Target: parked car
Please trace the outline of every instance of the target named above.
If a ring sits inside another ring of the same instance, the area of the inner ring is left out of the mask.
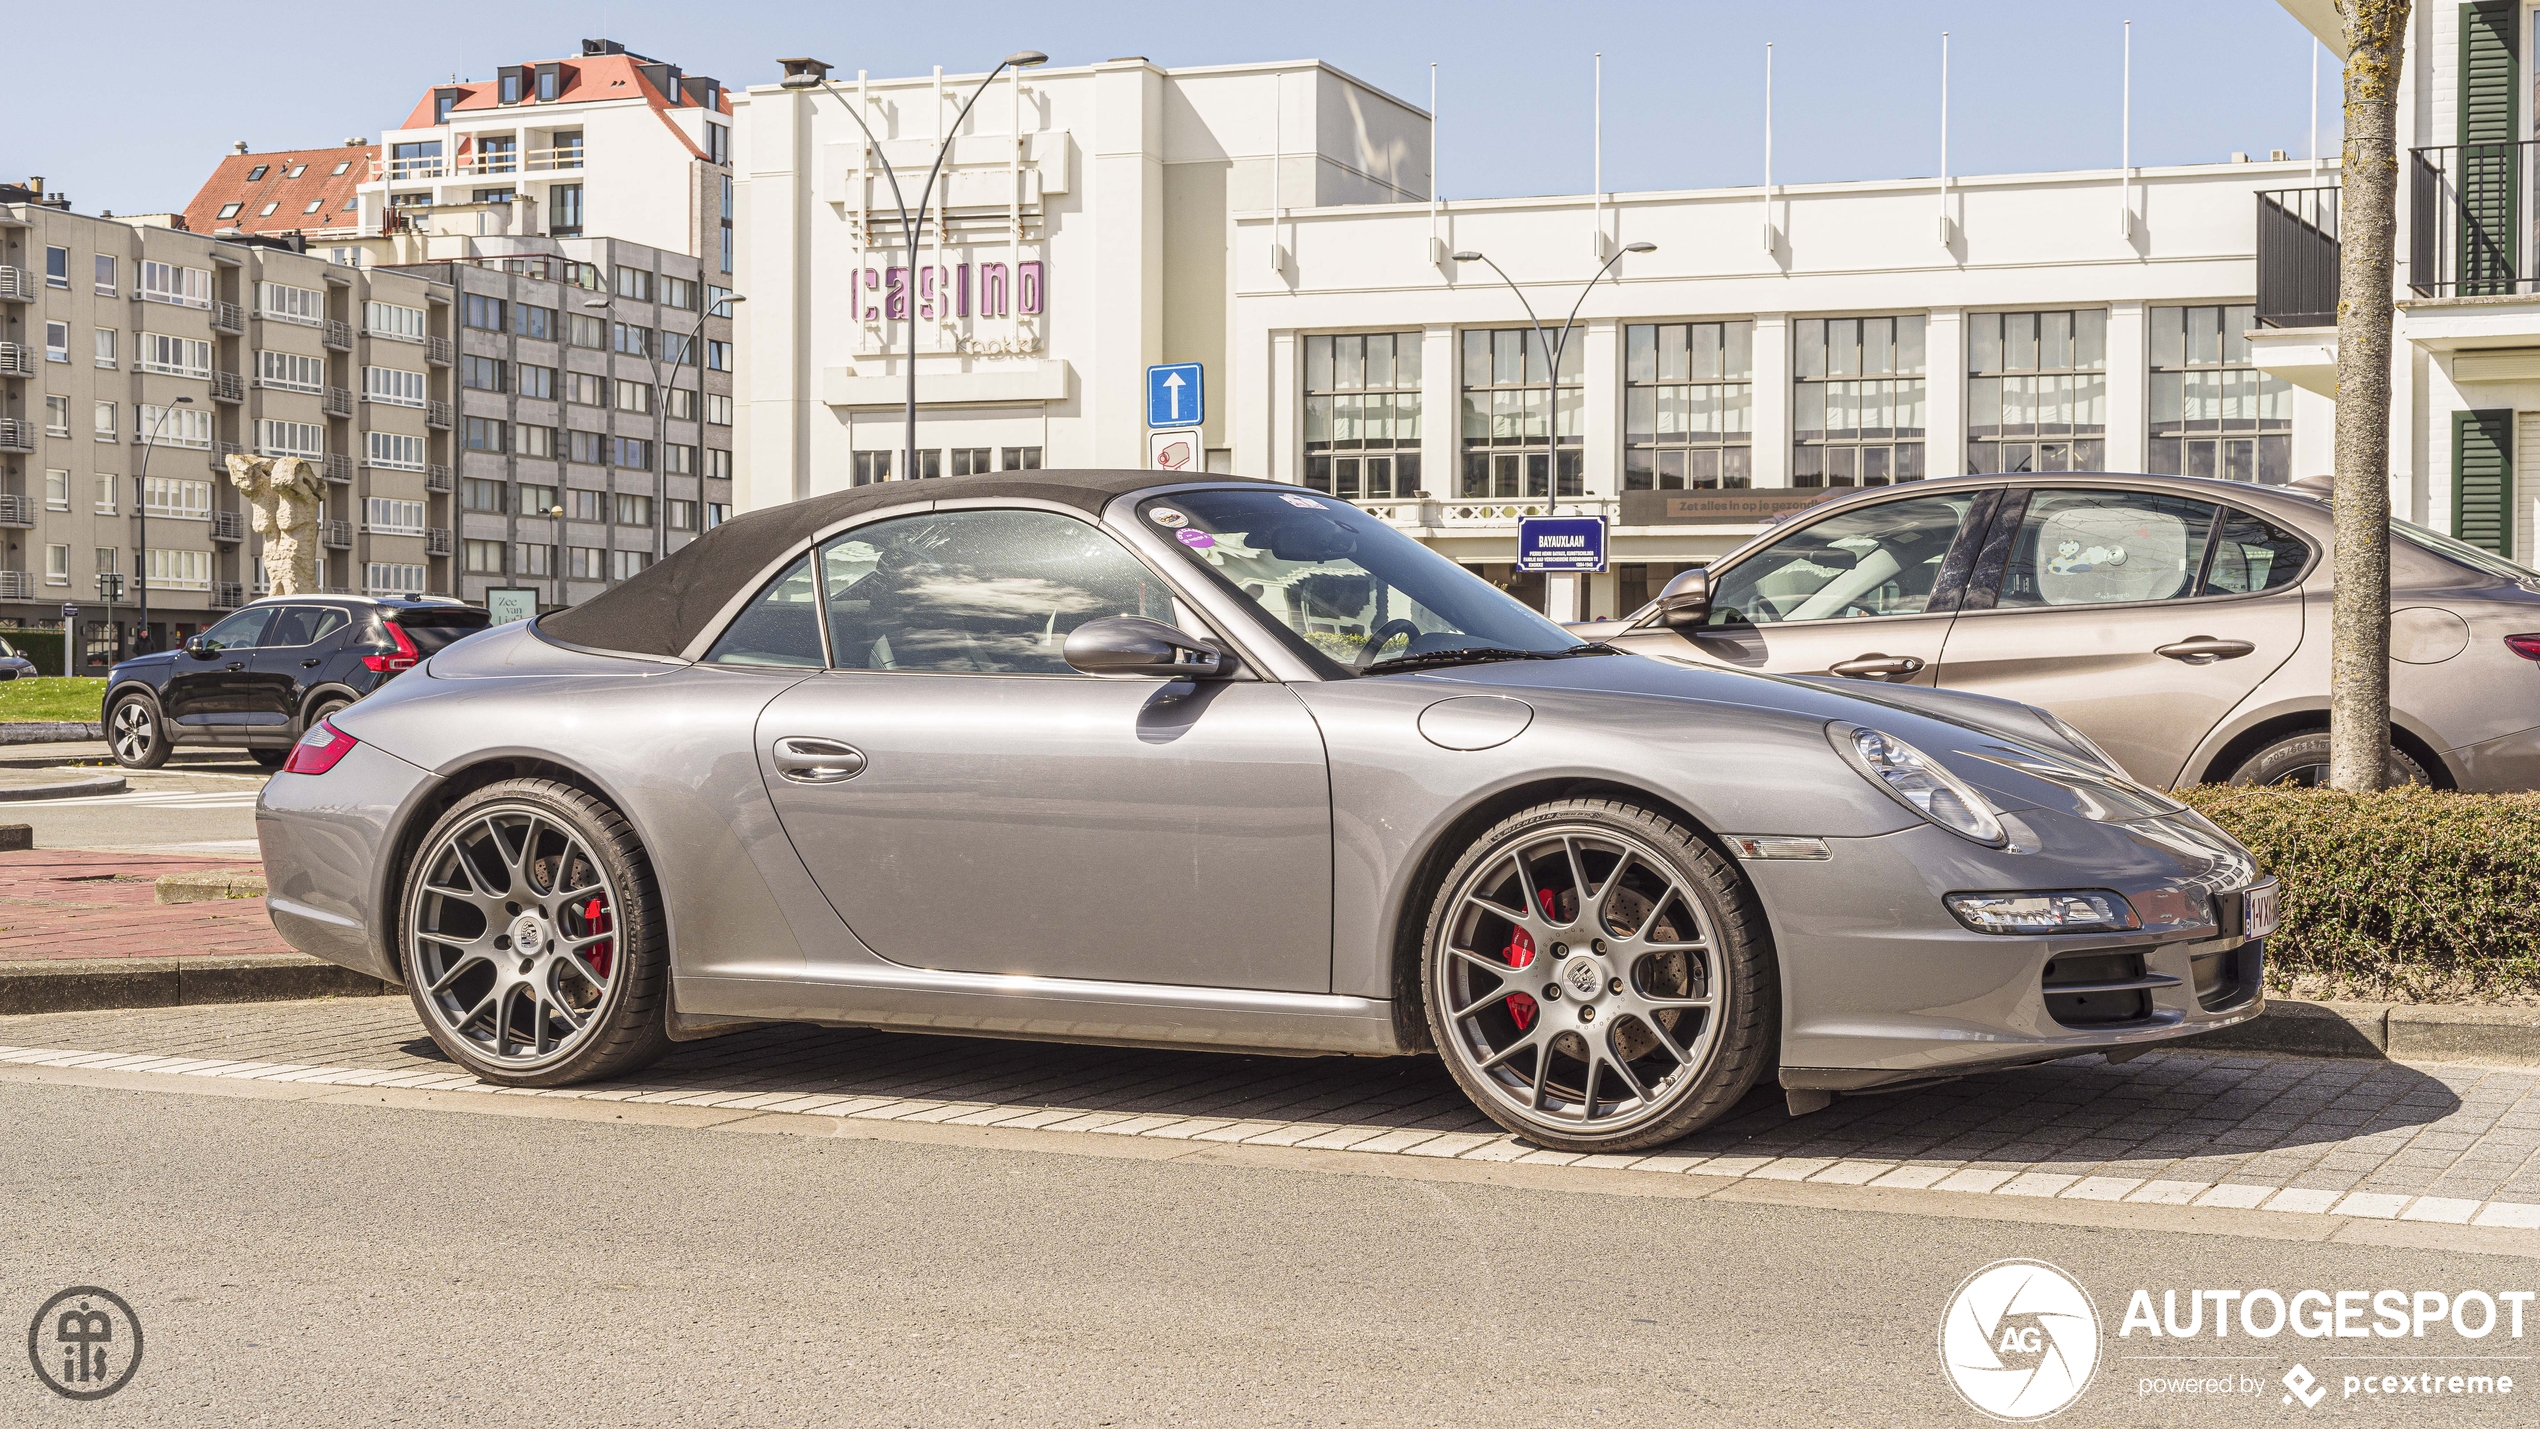
[[[1971,691],[2015,699],[2053,712],[2147,785],[2320,783],[2326,776],[2330,640],[2330,509],[2313,491],[2175,476],[2055,474],[1955,478],[1867,490],[1834,499],[1765,532],[1704,570],[1681,573],[1661,597],[1621,621],[1570,625],[1574,633],[1679,663]],[[2540,780],[2540,574],[2440,533],[2392,522],[2391,779],[2468,790],[2529,790]]]
[[[0,637],[0,681],[35,677],[41,674],[34,662],[24,655],[5,639]]]
[[[249,603],[174,650],[137,655],[111,667],[101,705],[104,730],[116,761],[127,768],[157,768],[180,742],[245,747],[262,766],[280,768],[294,742],[332,713],[365,696],[436,651],[490,623],[487,611],[446,597],[272,596]]]
[[[1636,656],[1579,640],[1447,559],[1347,503],[1274,482],[1040,471],[864,486],[743,515],[584,605],[472,636],[308,732],[261,795],[257,820],[277,928],[301,950],[405,985],[427,1031],[470,1074],[529,1087],[624,1075],[684,1040],[764,1019],[1123,1044],[1377,1055],[1439,1051],[1473,1101],[1502,1125],[1554,1147],[1620,1149],[1660,1143],[1724,1113],[1761,1079],[1807,1109],[1837,1092],[2150,1045],[2255,1016],[2275,885],[2213,824],[2126,777],[2052,719],[2011,701],[1925,689],[1820,685]]]

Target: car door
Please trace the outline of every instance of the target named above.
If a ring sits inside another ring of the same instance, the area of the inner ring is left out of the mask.
[[[1965,603],[1944,648],[1938,683],[2041,705],[2082,730],[2142,781],[2163,788],[2181,779],[2186,759],[2207,733],[2294,652],[2303,637],[2304,613],[2298,586],[2311,554],[2306,541],[2255,516],[2182,494],[2147,489],[2042,487],[2012,492],[1997,512]]]
[[[1737,556],[1714,572],[1709,621],[1690,630],[1646,629],[1615,641],[1639,653],[1788,674],[1834,674],[1897,683],[1930,684],[1996,487],[1953,482],[1897,498],[1839,508]]]
[[[1080,676],[1062,658],[1065,634],[1089,619],[1136,613],[1193,624],[1162,581],[1098,526],[1049,510],[969,509],[904,516],[849,530],[820,548],[816,577],[824,598],[830,667],[777,696],[759,718],[757,748],[767,789],[793,846],[855,937],[886,960],[938,970],[1308,992],[1329,990],[1331,836],[1328,776],[1319,729],[1286,687],[1250,677],[1199,684]],[[742,663],[791,663],[782,633],[815,575],[805,567],[778,581],[727,637]]]
[[[278,611],[250,659],[245,678],[243,725],[284,729],[295,723],[303,697],[326,664],[327,657],[340,645],[350,617],[339,607],[312,604],[284,606]]]
[[[246,699],[249,663],[278,607],[258,606],[239,611],[214,625],[174,654],[168,679],[159,696],[166,716],[179,725],[196,728],[232,729],[241,722]]]

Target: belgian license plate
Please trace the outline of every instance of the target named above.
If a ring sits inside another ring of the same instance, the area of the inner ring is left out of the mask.
[[[2255,939],[2271,934],[2278,927],[2280,884],[2272,879],[2265,883],[2245,890],[2243,896],[2243,931],[2245,937]]]

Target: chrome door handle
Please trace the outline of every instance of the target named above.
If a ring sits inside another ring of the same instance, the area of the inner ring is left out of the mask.
[[[1850,677],[1875,678],[1887,678],[1916,674],[1925,667],[1926,662],[1919,658],[1909,656],[1893,657],[1878,653],[1871,653],[1829,666],[1830,673]]]
[[[2254,642],[2198,636],[2156,648],[2154,653],[2186,663],[2200,665],[2213,663],[2219,660],[2237,658],[2254,652]]]
[[[231,662],[224,667],[229,671],[236,671],[243,670],[245,666],[244,662]]]
[[[311,658],[313,659],[304,659],[301,663],[302,668],[315,668],[323,662],[319,659]]]
[[[811,737],[788,737],[775,741],[772,758],[780,776],[792,782],[815,784],[837,783],[853,778],[864,770],[867,760],[862,752],[837,741]]]

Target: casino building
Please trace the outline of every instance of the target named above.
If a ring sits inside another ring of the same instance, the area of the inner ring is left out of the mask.
[[[911,262],[883,173],[848,108],[859,107],[912,196],[976,77],[832,78],[830,89],[735,94],[742,364],[736,502],[745,509],[871,480],[900,478],[908,304],[916,309],[919,477],[1018,466],[1172,464],[1288,480],[1357,501],[1559,617],[1616,614],[1795,507],[1840,489],[1982,471],[2140,469],[2276,483],[2328,469],[2332,412],[2313,333],[2266,359],[2268,331],[2316,328],[2319,284],[2269,276],[2326,245],[2334,278],[2334,166],[2267,156],[2183,167],[1433,202],[1424,110],[1317,61],[1172,70],[1130,58],[1000,76],[953,134],[943,216],[930,219]],[[1591,577],[1515,571],[1517,521],[1531,513],[1605,516],[1612,564]],[[1177,444],[1147,426],[1146,369],[1199,362],[1206,416]],[[2420,445],[2398,455],[2400,511],[2445,526],[2446,468]],[[1556,380],[1501,269],[1554,326],[1608,259],[1616,261],[1580,304]]]

